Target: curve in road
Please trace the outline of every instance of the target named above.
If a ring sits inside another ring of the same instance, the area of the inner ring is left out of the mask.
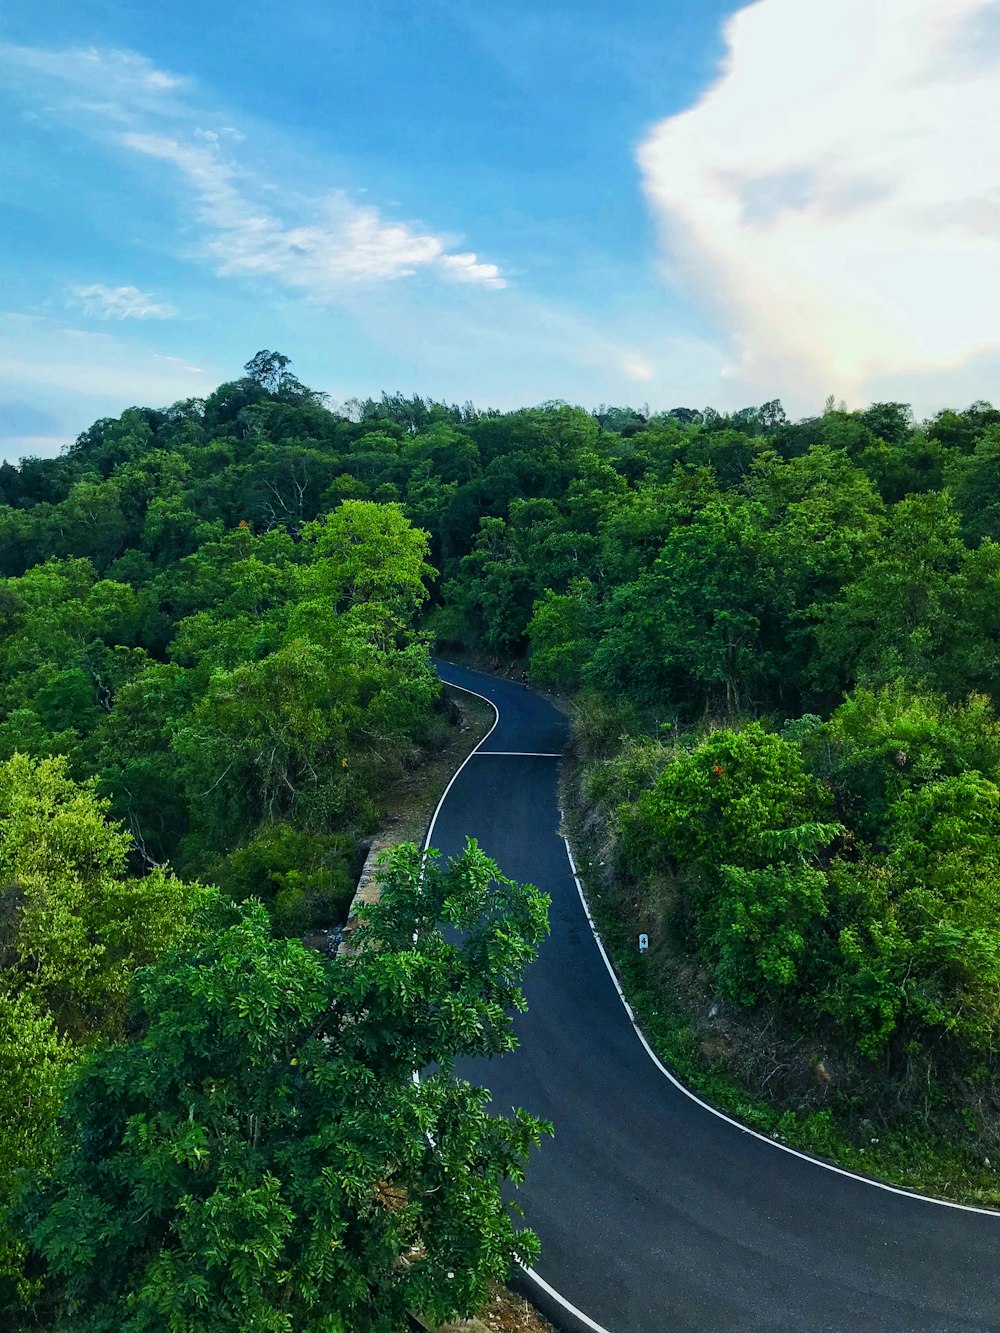
[[[446,856],[458,854],[471,835],[510,877],[534,882],[551,896],[551,933],[524,978],[528,1010],[514,1019],[520,1047],[500,1061],[467,1063],[462,1073],[489,1087],[499,1112],[520,1105],[555,1123],[556,1135],[533,1159],[518,1200],[542,1243],[533,1298],[565,1327],[608,1333],[992,1333],[1000,1333],[1000,1214],[934,1201],[852,1175],[771,1142],[713,1110],[676,1083],[640,1038],[598,946],[559,826],[558,759],[566,739],[566,721],[548,702],[510,682],[439,662],[442,680],[488,700],[498,712],[495,726],[452,779],[431,824],[428,840]]]

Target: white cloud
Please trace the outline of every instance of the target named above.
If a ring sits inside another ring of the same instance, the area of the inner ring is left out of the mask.
[[[142,292],[134,286],[109,287],[102,284],[76,285],[71,290],[71,302],[82,307],[84,313],[102,319],[170,319],[177,315],[177,309],[172,304],[155,302],[151,295]]]
[[[481,283],[485,286],[497,288],[505,286],[506,282],[496,264],[480,262],[475,252],[443,255],[442,262],[453,275],[462,280]]]
[[[656,126],[638,151],[647,195],[663,229],[669,279],[709,303],[733,340],[738,362],[732,374],[775,389],[790,385],[862,399],[870,386],[934,375],[946,396],[947,375],[1000,350],[1000,139],[995,132],[1000,64],[1000,4],[986,0],[760,0],[734,15],[726,29],[728,53],[719,77],[697,106]]]
[[[145,57],[133,51],[94,47],[61,49],[26,46],[0,41],[0,63],[12,84],[33,87],[39,84],[62,86],[70,96],[75,111],[88,110],[110,118],[128,121],[141,111],[180,109],[180,102],[168,95],[191,87],[188,79],[157,67]]]
[[[113,332],[78,330],[46,317],[0,311],[0,404],[15,402],[21,412],[11,415],[11,430],[0,430],[0,457],[12,460],[30,454],[53,456],[96,418],[118,415],[131,404],[163,406],[185,398],[204,396],[224,378],[219,366],[198,367],[175,355],[148,350]]]
[[[184,176],[197,197],[199,220],[205,225],[204,252],[213,259],[220,274],[268,276],[319,301],[335,297],[345,284],[361,281],[385,281],[408,277],[423,269],[495,289],[506,285],[497,265],[480,262],[475,254],[448,252],[446,238],[397,222],[387,221],[374,207],[356,205],[342,191],[296,200],[302,217],[292,223],[276,215],[272,209],[251,198],[256,181],[223,155],[219,135],[199,129],[193,142],[160,133],[132,132],[122,135],[122,142],[133,151],[173,164]]]
[[[216,128],[206,127],[204,101],[191,81],[160,69],[139,53],[111,49],[53,50],[0,43],[0,67],[34,94],[56,87],[63,89],[62,115],[99,138],[108,139],[134,151],[173,164],[184,176],[183,208],[193,187],[198,220],[205,226],[201,252],[213,260],[220,275],[262,275],[320,301],[332,299],[345,284],[394,280],[425,272],[444,279],[496,289],[507,285],[499,267],[471,253],[452,251],[454,238],[408,223],[386,219],[375,207],[358,205],[341,189],[296,196],[280,189],[288,216],[280,217],[260,197],[279,195],[277,185],[238,165],[229,155],[246,136],[225,120]],[[45,115],[56,114],[51,104],[45,103]]]

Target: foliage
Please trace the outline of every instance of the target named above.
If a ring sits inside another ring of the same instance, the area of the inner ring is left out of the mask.
[[[356,886],[357,858],[353,841],[348,835],[310,833],[285,822],[265,825],[252,840],[210,864],[208,878],[236,900],[253,895],[269,907],[275,932],[280,935],[302,935],[318,915],[326,924],[344,920]]]
[[[784,998],[790,989],[803,985],[802,973],[818,920],[827,915],[824,873],[811,865],[778,864],[754,870],[739,866],[721,866],[721,891],[715,906],[713,928],[706,941],[706,954],[714,960],[714,972],[721,992],[742,1004],[751,1005]]]
[[[89,558],[52,560],[0,585],[0,664],[2,668],[0,746],[39,755],[64,754],[75,777],[96,774],[114,814],[129,826],[136,860],[152,871],[169,858],[187,874],[202,874],[244,845],[286,824],[308,836],[356,835],[375,823],[386,778],[418,749],[428,735],[438,687],[412,620],[425,594],[427,536],[410,526],[398,507],[353,500],[290,533],[274,530],[256,535],[245,525],[209,539],[137,589],[127,582],[99,578]],[[343,884],[306,879],[283,885],[282,929],[298,929],[324,920],[344,902]],[[227,881],[237,894],[251,890],[250,881],[233,882],[239,858],[228,861]],[[291,863],[275,872],[300,873]]]
[[[22,1171],[46,1169],[52,1154],[64,1074],[78,1054],[99,1038],[117,1038],[123,1034],[130,984],[137,968],[153,962],[162,948],[179,939],[202,892],[158,868],[140,878],[126,873],[130,837],[106,818],[108,802],[97,799],[91,786],[72,783],[62,757],[35,761],[18,754],[0,765],[0,1208],[6,1209],[16,1193]],[[5,1225],[0,1226],[0,1310],[11,1310],[33,1290],[23,1273],[23,1249]]]
[[[378,823],[387,778],[416,761],[432,735],[438,687],[427,654],[430,638],[505,662],[527,658],[531,682],[577,692],[577,737],[593,801],[621,814],[618,860],[667,902],[675,938],[734,1005],[771,1007],[791,1031],[820,1033],[884,1086],[962,1099],[974,1078],[995,1078],[993,789],[1000,784],[1000,735],[992,709],[1000,675],[1000,521],[997,504],[1000,411],[982,402],[917,423],[904,403],[877,403],[852,413],[830,400],[821,415],[790,422],[777,400],[729,414],[681,406],[662,413],[604,404],[593,414],[557,401],[507,413],[389,393],[333,408],[295,378],[284,355],[266,349],[206,398],[99,420],[59,457],[0,468],[0,756],[63,757],[66,775],[91,778],[130,835],[129,868],[154,874],[169,860],[185,875],[217,878],[231,898],[262,897],[276,930],[297,933],[342,911],[362,837]]]
[[[0,765],[0,881],[3,885],[0,967],[5,988],[30,1000],[51,1017],[58,1032],[76,1040],[121,1032],[132,975],[181,934],[198,890],[159,868],[139,878],[126,874],[130,839],[124,829],[107,821],[108,802],[97,799],[91,786],[74,784],[67,776],[65,761],[59,758],[37,760],[17,756]]]
[[[590,797],[607,807],[619,799],[620,856],[630,873],[670,879],[669,922],[682,948],[697,953],[721,995],[743,1007],[777,1004],[789,1013],[797,1031],[823,1032],[861,1062],[876,1062],[901,1084],[921,1070],[945,1080],[993,1065],[1000,1022],[1000,759],[998,723],[987,700],[976,695],[958,706],[895,683],[876,692],[859,688],[826,722],[807,717],[775,736],[757,723],[712,731],[687,748],[632,743],[593,769],[586,786]]]
[[[192,937],[137,978],[140,1033],[122,1045],[97,1052],[73,1078],[60,1153],[52,1178],[26,1207],[27,1224],[61,1315],[79,1330],[197,1329],[386,1331],[402,1328],[409,1308],[436,1320],[473,1311],[515,1258],[529,1262],[538,1250],[532,1234],[516,1228],[500,1191],[504,1180],[521,1181],[525,1157],[548,1127],[521,1111],[506,1119],[486,1112],[489,1094],[454,1075],[456,1056],[500,1054],[515,1045],[507,1010],[524,1005],[518,979],[546,930],[546,899],[530,886],[515,886],[473,844],[443,872],[411,845],[394,849],[383,864],[381,900],[369,908],[352,958],[326,961],[294,940],[274,941],[263,908],[214,900],[201,908]],[[461,943],[445,937],[439,922],[461,928]],[[431,1068],[417,1083],[411,1071]]]
[[[320,566],[335,580],[339,561],[308,528],[346,508],[334,527],[370,523],[391,566],[409,548],[382,511],[386,504],[430,534],[429,558],[440,571],[431,622],[444,639],[506,657],[535,652],[538,681],[628,695],[643,707],[663,703],[692,718],[705,708],[827,710],[857,683],[876,685],[901,673],[961,699],[971,689],[989,693],[996,671],[997,561],[990,485],[1000,413],[983,403],[916,424],[905,404],[880,402],[853,414],[830,404],[822,416],[792,423],[777,400],[730,414],[684,408],[654,415],[604,404],[594,415],[558,402],[504,414],[388,394],[332,410],[292,375],[287,356],[265,349],[209,397],[96,422],[59,460],[30,460],[0,476],[0,572],[13,577],[62,561],[43,577],[119,584],[132,590],[134,605],[91,606],[76,592],[77,644],[48,648],[32,660],[83,673],[52,686],[37,744],[70,753],[67,725],[85,737],[122,684],[92,661],[95,639],[164,656],[184,617],[208,614],[227,589],[182,566],[192,556],[225,579],[219,544],[256,534],[257,560],[266,565]],[[6,707],[35,710],[38,693],[57,673],[47,666]],[[259,643],[245,624],[228,654]],[[407,591],[395,612],[406,620],[420,602]],[[35,589],[10,587],[12,613]],[[186,629],[187,642],[208,643],[207,626]],[[80,771],[93,771],[93,756],[84,744]],[[387,606],[372,584],[372,605]]]
[[[739,731],[727,729],[715,731],[689,750],[679,750],[649,791],[643,793],[632,810],[622,811],[627,845],[648,860],[666,855],[677,865],[729,863],[756,867],[769,863],[775,851],[774,834],[814,823],[830,801],[817,782],[805,772],[799,748],[754,722]]]
[[[806,772],[797,746],[753,723],[740,730],[716,730],[689,749],[677,749],[632,803],[619,807],[623,855],[634,868],[662,874],[665,866],[673,866],[677,888],[673,903],[673,925],[709,962],[719,991],[745,1005],[781,998],[803,983],[802,965],[827,910],[823,874],[814,864],[818,852],[838,835],[841,826],[819,820],[831,802],[825,790]]]
[[[0,1115],[0,1207],[6,1209],[18,1194],[23,1174],[48,1170],[56,1148],[56,1129],[62,1102],[62,1081],[72,1057],[71,1045],[59,1035],[53,1020],[29,995],[5,991],[0,994],[0,1081],[3,1111]],[[7,1312],[13,1319],[15,1311],[35,1294],[34,1285],[24,1276],[25,1244],[7,1224],[0,1226],[0,1313]]]
[[[812,728],[801,740],[809,765],[836,790],[838,804],[851,828],[866,839],[877,842],[890,817],[890,809],[905,793],[919,789],[924,784],[976,770],[996,780],[1000,775],[1000,726],[989,699],[978,694],[952,706],[942,697],[910,688],[899,678],[875,691],[859,687],[832,713],[828,724]]]

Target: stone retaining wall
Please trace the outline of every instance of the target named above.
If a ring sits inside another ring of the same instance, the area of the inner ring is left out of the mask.
[[[356,890],[351,902],[346,923],[343,928],[343,938],[338,950],[339,955],[349,951],[351,934],[358,924],[355,913],[359,904],[377,902],[380,892],[377,880],[377,863],[379,856],[396,841],[390,831],[382,831],[373,839],[361,871]]]

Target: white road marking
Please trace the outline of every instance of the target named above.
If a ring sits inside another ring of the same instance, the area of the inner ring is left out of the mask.
[[[647,1054],[659,1071],[684,1095],[710,1114],[767,1145],[820,1168],[887,1192],[918,1201],[967,1212],[998,1218],[1000,1214],[994,1210],[942,1200],[883,1183],[836,1166],[775,1141],[732,1118],[704,1101],[680,1082],[657,1057],[638,1025],[633,1011],[625,996],[590,911],[568,839],[562,835],[575,885],[594,939],[616,991],[636,1034]],[[524,1268],[526,1275],[560,1305],[595,1333],[610,1333],[565,1298],[531,1268]],[[425,844],[426,851],[439,812],[452,786],[466,764],[477,753],[499,723],[500,713],[493,701],[475,691],[448,681],[449,685],[482,699],[493,707],[496,717],[493,727],[458,769],[449,783],[432,818]]]
[[[596,1322],[562,1296],[533,1269],[522,1266],[523,1271],[541,1288],[563,1307],[577,1318],[589,1329],[597,1333],[611,1333],[606,1328]]]
[[[933,1197],[867,1177],[812,1156],[773,1139],[732,1118],[703,1100],[688,1088],[660,1061],[637,1023],[634,1012],[627,1000],[604,946],[587,902],[568,839],[562,834],[570,866],[580,899],[595,941],[632,1026],[647,1053],[660,1072],[683,1094],[703,1109],[719,1119],[766,1144],[770,1148],[779,1150],[815,1166],[881,1190],[925,1203],[1000,1219],[1000,1214],[997,1210],[954,1202]]]
[[[500,716],[497,706],[485,696],[461,686],[454,685],[450,682],[442,682],[480,698],[494,710],[495,720],[493,725],[487,733],[473,749],[455,772],[444,791],[432,816],[424,842],[423,853],[427,851],[430,846],[434,828],[441,809],[452,787],[466,765],[479,751],[499,724]]]

